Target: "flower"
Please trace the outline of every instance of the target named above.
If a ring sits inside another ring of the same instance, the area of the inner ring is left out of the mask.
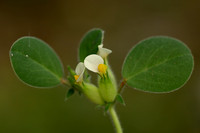
[[[98,49],[98,56],[99,54],[102,58],[106,58],[111,52],[112,54],[112,50],[105,48],[103,48],[103,44],[102,44],[98,46],[99,51]]]
[[[87,56],[84,61],[84,64],[87,69],[93,72],[101,74],[101,75],[106,73],[107,67],[104,63],[104,61],[102,57],[98,55],[94,54]]]
[[[78,64],[76,67],[75,71],[76,75],[74,75],[74,77],[77,83],[78,82],[82,82],[83,80],[83,76],[85,69],[84,63],[81,62],[79,63]]]

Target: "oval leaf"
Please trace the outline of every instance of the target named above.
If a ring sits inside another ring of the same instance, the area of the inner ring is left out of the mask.
[[[123,77],[127,82],[128,85],[139,90],[150,92],[169,92],[177,89],[184,85],[189,78],[192,72],[193,68],[193,57],[190,51],[184,43],[177,40],[173,38],[165,37],[159,36],[161,37],[152,37],[147,39],[140,42],[133,48],[131,50],[128,54],[123,65],[122,72]]]
[[[91,30],[85,34],[80,43],[79,52],[79,59],[82,63],[84,61],[85,57],[86,57],[91,54],[96,54],[98,51],[98,45],[100,45],[102,43],[104,34],[104,31],[100,29],[93,29]]]
[[[59,85],[64,74],[62,65],[58,57],[51,47],[41,40],[34,37],[23,37],[14,42],[14,43],[11,48],[10,53],[10,58],[12,66],[16,74],[21,80],[29,85],[36,87],[53,87]]]

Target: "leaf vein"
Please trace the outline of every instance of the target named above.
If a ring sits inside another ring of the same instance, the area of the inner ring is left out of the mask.
[[[25,57],[30,59],[35,63],[42,67],[43,68],[47,71],[51,73],[51,76],[52,74],[55,78],[56,76],[56,79],[60,80],[61,79],[57,74],[53,72],[45,66],[41,64],[40,63],[29,56],[30,57],[26,57],[27,56],[22,53],[18,51],[14,51],[12,52],[17,53],[23,56],[25,56]]]
[[[163,61],[148,68],[146,68],[135,74],[131,76],[126,78],[126,80],[132,79],[133,78],[140,74],[149,70],[160,65],[164,64],[169,61],[179,57],[190,55],[189,53],[187,54],[185,54],[173,57],[174,58],[169,58]]]

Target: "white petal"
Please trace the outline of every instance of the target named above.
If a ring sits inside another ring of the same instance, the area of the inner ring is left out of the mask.
[[[98,73],[98,68],[99,64],[104,64],[104,61],[101,56],[94,54],[87,56],[84,61],[84,64],[87,69],[93,72]]]
[[[84,63],[81,62],[79,63],[78,64],[76,67],[75,72],[78,76],[79,75],[83,72],[85,68]]]
[[[105,58],[111,53],[113,52],[111,50],[106,48],[98,47],[99,49],[98,54],[103,58]]]
[[[79,78],[75,81],[78,82],[82,82],[83,81],[83,77],[84,71],[79,75]]]
[[[76,67],[75,72],[79,77],[77,80],[77,82],[79,82],[83,80],[83,76],[85,69],[84,63],[80,62]]]
[[[98,44],[98,48],[103,48],[103,44],[99,45]]]

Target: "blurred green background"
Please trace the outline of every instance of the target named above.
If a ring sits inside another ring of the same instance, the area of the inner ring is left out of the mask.
[[[60,57],[65,67],[70,64],[74,68],[77,63],[77,50],[81,37],[89,30],[96,27],[105,30],[105,36],[104,43],[105,47],[112,49],[114,52],[108,57],[119,82],[121,78],[121,67],[124,59],[128,51],[132,47],[139,41],[147,37],[155,35],[165,35],[174,37],[180,39],[190,47],[195,59],[195,67],[191,78],[184,87],[177,91],[167,94],[151,94],[135,90],[131,88],[125,88],[123,95],[127,106],[117,105],[117,110],[125,133],[200,133],[200,67],[200,46],[199,42],[200,34],[200,0],[194,0],[117,0],[113,1],[105,0],[96,1],[92,0],[77,1],[61,0],[0,0],[0,58],[1,62],[0,77],[0,133],[103,133],[114,133],[113,127],[111,122],[109,116],[105,115],[102,110],[98,110],[95,105],[89,102],[84,96],[80,97],[77,95],[73,96],[69,101],[64,102],[64,97],[67,89],[63,86],[50,89],[37,89],[29,87],[18,80],[13,71],[10,64],[8,53],[12,43],[20,37],[29,35],[38,37],[45,41],[53,47]]]

